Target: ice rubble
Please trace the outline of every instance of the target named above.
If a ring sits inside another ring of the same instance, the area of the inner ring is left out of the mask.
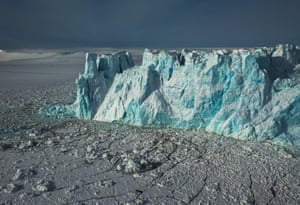
[[[124,52],[106,55],[86,54],[85,70],[76,81],[77,89],[77,98],[73,105],[53,106],[49,108],[42,108],[40,112],[47,115],[56,117],[73,116],[82,119],[92,119],[102,121],[116,121],[136,125],[169,126],[173,127],[203,129],[207,131],[242,139],[253,139],[262,140],[267,139],[300,145],[300,47],[291,45],[279,45],[273,48],[201,50],[161,51],[145,49],[143,56],[143,64],[135,67],[130,53]]]

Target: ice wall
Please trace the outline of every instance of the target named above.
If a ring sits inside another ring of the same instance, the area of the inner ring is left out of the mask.
[[[41,110],[43,114],[58,116],[72,115],[83,119],[92,119],[102,121],[112,121],[116,120],[125,123],[136,125],[169,126],[174,127],[202,129],[224,135],[244,139],[256,139],[261,140],[268,139],[288,144],[300,144],[300,48],[292,45],[280,45],[274,48],[240,49],[229,50],[225,49],[203,51],[199,50],[192,51],[185,49],[181,51],[159,51],[146,49],[143,55],[143,62],[141,66],[134,67],[130,54],[124,52],[116,54],[101,56],[87,53],[85,71],[76,81],[77,87],[77,99],[73,105],[63,106],[56,106]]]
[[[86,53],[85,58],[85,67],[84,72],[79,74],[79,76],[75,81],[77,90],[77,94],[76,101],[71,105],[58,105],[47,107],[41,108],[39,112],[44,115],[51,117],[63,118],[66,117],[75,117],[81,119],[93,119],[96,111],[103,101],[109,90],[114,80],[115,75],[119,73],[123,73],[127,69],[134,66],[134,63],[131,54],[127,52],[120,52],[112,54],[105,54],[99,55],[92,53]]]

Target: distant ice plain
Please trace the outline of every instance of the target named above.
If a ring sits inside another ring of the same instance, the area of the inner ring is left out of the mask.
[[[13,89],[44,87],[54,86],[59,84],[63,84],[69,82],[73,84],[74,80],[78,77],[78,73],[83,72],[85,58],[84,55],[85,51],[100,53],[109,53],[121,50],[129,50],[133,55],[135,64],[141,64],[143,49],[125,49],[103,48],[97,49],[93,48],[91,49],[69,49],[45,50],[41,49],[29,50],[28,49],[22,50],[11,50],[7,51],[1,50],[0,55],[0,89],[8,90]]]

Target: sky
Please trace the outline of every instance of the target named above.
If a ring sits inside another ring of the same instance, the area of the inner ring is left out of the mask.
[[[270,46],[282,43],[287,43],[300,45],[300,0],[294,0],[0,0],[0,48],[4,49],[23,48],[75,48],[98,47],[147,47],[151,48],[206,47],[243,47]]]

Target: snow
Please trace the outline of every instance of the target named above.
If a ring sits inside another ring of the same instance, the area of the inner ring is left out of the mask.
[[[76,81],[77,91],[77,100],[71,105],[53,106],[49,108],[43,108],[39,111],[45,115],[61,118],[65,116],[111,122],[115,120],[134,125],[148,125],[160,127],[165,126],[184,128],[202,129],[222,135],[241,139],[272,140],[277,143],[288,144],[300,144],[300,91],[299,74],[300,52],[299,47],[288,45],[279,45],[273,48],[230,49],[222,49],[203,51],[199,50],[161,51],[145,49],[141,66],[134,66],[130,53],[122,52],[105,55],[87,53],[84,73],[80,74]]]
[[[39,59],[43,59],[57,55],[57,53],[49,51],[47,52],[29,51],[16,50],[14,51],[8,51],[0,50],[0,62],[6,62],[16,60],[26,60]]]

